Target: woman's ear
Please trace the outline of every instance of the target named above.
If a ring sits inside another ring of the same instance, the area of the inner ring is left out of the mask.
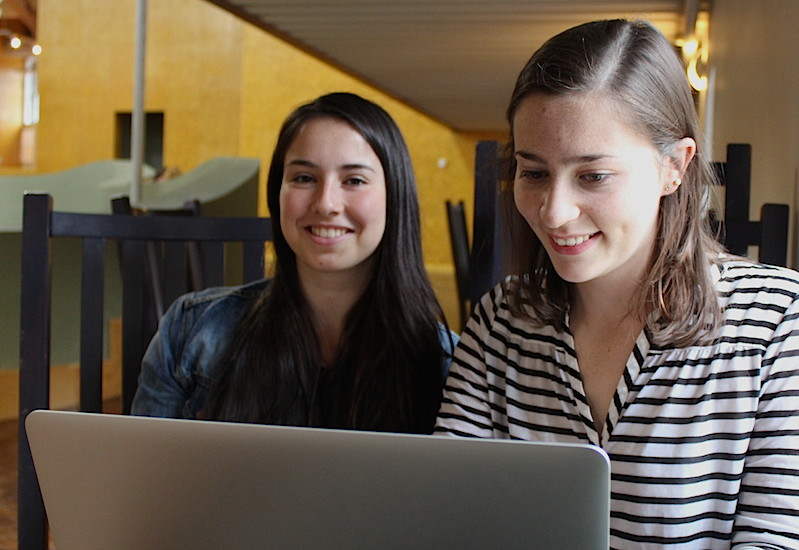
[[[663,196],[668,195],[676,191],[681,184],[685,172],[696,153],[696,143],[694,139],[689,137],[684,137],[677,142],[673,150],[667,159],[667,164],[664,176]]]

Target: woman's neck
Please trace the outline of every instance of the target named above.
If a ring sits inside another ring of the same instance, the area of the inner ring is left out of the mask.
[[[345,273],[320,273],[316,272],[311,275],[300,273],[300,285],[303,291],[313,317],[313,322],[321,348],[320,353],[325,364],[331,364],[337,356],[346,318],[353,307],[362,295],[365,289],[365,283],[360,284]]]
[[[573,286],[569,322],[585,395],[592,413],[595,427],[599,432],[603,430],[607,413],[636,340],[644,326],[643,314],[633,309],[633,299],[637,289],[635,284],[609,285],[596,281]]]
[[[574,322],[579,322],[583,324],[599,326],[611,326],[624,324],[633,319],[640,321],[644,318],[643,312],[635,311],[633,302],[638,289],[639,282],[634,281],[615,281],[611,283],[604,281],[594,281],[572,285],[570,319]]]

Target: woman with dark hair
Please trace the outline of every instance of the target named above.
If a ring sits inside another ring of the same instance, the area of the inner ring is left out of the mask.
[[[333,93],[297,108],[286,120],[281,129],[268,173],[267,192],[274,234],[275,277],[241,287],[212,289],[182,297],[168,311],[144,358],[139,386],[132,408],[134,414],[290,425],[420,433],[431,433],[456,336],[448,330],[423,265],[418,201],[412,167],[405,141],[391,117],[379,106],[350,93]]]
[[[694,104],[681,63],[665,37],[648,23],[617,20],[587,23],[554,36],[535,53],[519,75],[507,113],[510,126],[505,193],[512,258],[509,277],[481,299],[457,346],[439,415],[436,433],[483,437],[589,443],[602,447],[611,459],[611,546],[615,548],[781,548],[799,545],[799,273],[725,255],[709,229],[706,201],[714,178],[702,143]]]

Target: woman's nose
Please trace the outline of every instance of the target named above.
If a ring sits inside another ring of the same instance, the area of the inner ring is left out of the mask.
[[[563,226],[577,218],[580,213],[577,197],[573,189],[566,182],[555,182],[549,186],[544,196],[540,209],[540,213],[541,219],[545,226],[551,228],[558,228]]]
[[[315,209],[320,213],[326,215],[339,214],[342,209],[342,203],[341,188],[337,182],[326,180],[319,186],[315,202]]]

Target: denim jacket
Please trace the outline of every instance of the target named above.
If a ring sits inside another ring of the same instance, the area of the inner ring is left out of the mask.
[[[270,286],[270,280],[261,280],[244,286],[234,287],[219,287],[185,295],[174,302],[160,322],[159,328],[143,358],[138,388],[132,406],[132,414],[136,415],[178,418],[197,418],[204,405],[210,385],[215,375],[216,369],[227,350],[239,323],[262,292]],[[442,384],[449,369],[453,348],[459,337],[441,325],[440,338],[443,352],[442,369]]]

